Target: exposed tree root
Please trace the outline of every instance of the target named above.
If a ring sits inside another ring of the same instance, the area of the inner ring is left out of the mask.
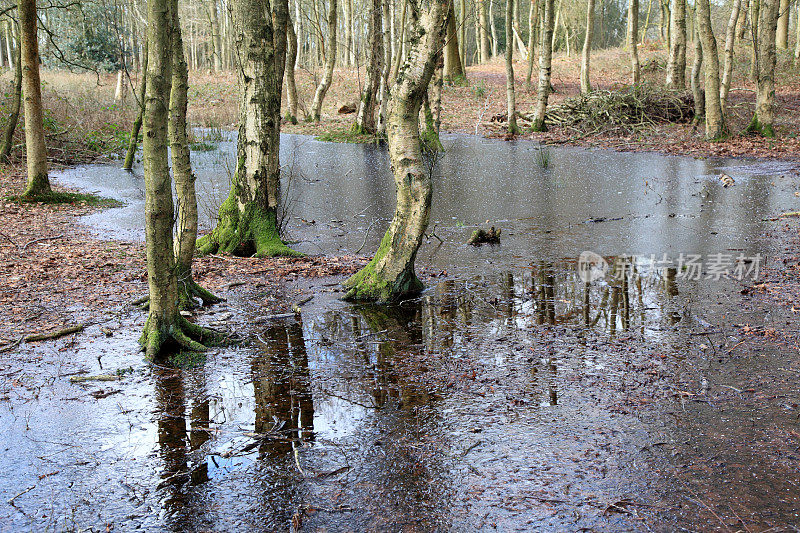
[[[388,254],[390,238],[387,234],[374,258],[363,268],[342,284],[348,291],[343,299],[350,301],[372,301],[380,303],[388,303],[401,300],[420,293],[424,289],[424,285],[415,274],[413,260],[406,264],[405,268],[395,276],[386,272],[384,258]]]
[[[173,323],[167,323],[162,317],[151,314],[147,320],[142,334],[139,340],[139,344],[146,353],[146,358],[151,361],[158,359],[160,355],[169,349],[176,346],[190,351],[203,352],[208,350],[210,346],[225,344],[228,339],[224,334],[210,328],[204,327],[190,322],[180,315],[176,317]]]
[[[197,299],[201,300],[201,306],[209,305],[221,302],[223,298],[217,296],[201,286],[189,276],[188,280],[178,280],[178,290],[179,300],[178,305],[179,309],[191,309],[197,307]]]

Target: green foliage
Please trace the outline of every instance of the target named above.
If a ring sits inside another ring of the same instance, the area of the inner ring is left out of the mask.
[[[543,147],[541,144],[537,146],[536,155],[536,161],[538,166],[543,169],[546,169],[550,167],[551,153],[549,147]]]
[[[472,93],[477,99],[481,99],[485,97],[486,93],[486,86],[483,80],[478,80],[478,82],[472,85]]]
[[[130,132],[119,124],[113,123],[103,124],[99,130],[88,131],[83,140],[87,148],[98,153],[107,155],[120,153],[126,151],[129,143],[130,136]]]
[[[465,87],[469,86],[469,81],[465,75],[458,75],[454,77],[447,80],[448,84],[455,87]]]
[[[167,362],[170,366],[181,369],[189,369],[201,367],[205,364],[207,357],[204,352],[190,351],[181,351],[170,355]]]
[[[6,200],[22,204],[29,203],[56,204],[82,204],[90,206],[105,207],[119,207],[125,204],[119,201],[90,194],[52,191],[52,192],[32,198],[26,198],[19,196],[6,196]]]
[[[335,128],[321,134],[317,138],[317,140],[325,142],[345,143],[364,144],[378,144],[385,140],[386,137],[376,134],[359,131],[355,126],[351,128]]]

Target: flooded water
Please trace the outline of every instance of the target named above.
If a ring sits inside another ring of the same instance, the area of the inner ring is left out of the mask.
[[[554,531],[791,530],[800,524],[800,469],[797,374],[800,370],[797,347],[743,334],[794,325],[793,312],[753,300],[742,305],[741,286],[780,245],[769,236],[770,216],[796,209],[797,174],[790,166],[560,148],[542,154],[536,145],[447,136],[445,153],[435,163],[433,226],[444,244],[432,237],[419,254],[418,268],[433,272],[448,270],[419,298],[389,308],[344,304],[331,280],[297,282],[299,287],[316,295],[297,318],[265,322],[258,309],[235,294],[198,317],[204,324],[222,320],[252,335],[244,346],[212,352],[204,363],[182,370],[145,365],[135,343],[141,313],[114,319],[108,339],[93,327],[77,344],[55,343],[40,349],[40,373],[30,369],[0,390],[3,454],[0,458],[0,530],[84,529],[206,531]],[[290,233],[306,253],[370,253],[393,211],[393,189],[383,148],[322,143],[306,137],[285,135],[282,142]],[[128,203],[84,220],[104,236],[140,239],[143,216],[141,175],[97,166],[64,171],[58,180]],[[234,145],[222,142],[217,151],[194,154],[199,189],[208,214],[227,193],[224,167]],[[606,276],[587,282],[575,262],[584,249],[605,257]],[[463,244],[477,225],[502,227],[502,245],[474,248]],[[121,381],[71,383],[70,375],[119,372]],[[725,189],[717,176],[724,171],[737,181]]]

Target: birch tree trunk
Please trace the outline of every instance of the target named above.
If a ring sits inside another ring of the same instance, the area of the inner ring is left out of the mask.
[[[588,0],[587,5],[586,27],[582,55],[580,76],[581,94],[587,94],[592,91],[590,80],[590,63],[591,51],[594,27],[594,22],[595,0]]]
[[[179,314],[177,282],[173,249],[173,210],[172,187],[168,159],[168,115],[172,69],[171,32],[173,24],[173,10],[177,10],[177,0],[149,0],[147,4],[149,53],[147,95],[144,120],[145,221],[147,265],[149,294],[149,315],[139,341],[149,360],[155,360],[163,353],[170,342],[194,351],[204,351],[207,347],[190,337],[201,339],[212,332],[188,322]]]
[[[466,9],[466,0],[459,0],[458,26],[457,31],[459,42],[459,53],[463,69],[467,66],[466,46],[466,26],[467,22]]]
[[[554,0],[544,0],[544,5],[543,26],[541,34],[539,65],[539,71],[537,93],[537,100],[532,127],[532,131],[542,132],[547,130],[545,122],[545,116],[551,84],[552,46]]]
[[[779,5],[779,0],[761,0],[762,5],[760,10],[757,64],[757,86],[756,109],[754,116],[747,130],[767,137],[774,137],[775,79],[776,55],[776,40],[775,35],[778,23]]]
[[[456,20],[455,11],[452,2],[448,11],[446,40],[444,52],[444,76],[446,80],[453,82],[465,78],[466,74],[461,59],[459,48],[458,33],[456,25]]]
[[[636,86],[640,81],[640,65],[638,53],[638,24],[639,4],[639,0],[629,0],[627,32],[627,45],[629,49],[631,64],[631,83]]]
[[[389,31],[391,18],[390,5],[391,0],[382,0],[382,27],[383,29],[382,34],[384,53],[383,68],[381,73],[380,90],[380,105],[378,115],[377,133],[382,136],[385,135],[389,96],[389,78],[391,66],[392,54],[391,36]]]
[[[498,46],[499,41],[498,39],[495,21],[494,16],[494,0],[489,0],[489,8],[488,12],[490,33],[491,37],[491,42],[492,58],[497,57],[499,53]]]
[[[354,129],[356,133],[376,133],[375,113],[383,61],[382,16],[381,0],[372,0],[372,9],[370,10],[368,24],[369,46],[367,50],[368,55],[367,74],[366,80],[359,104]]]
[[[319,122],[321,118],[321,109],[326,93],[330,87],[336,62],[337,36],[337,0],[330,0],[328,15],[328,32],[329,40],[325,63],[325,70],[322,78],[316,89],[311,109],[311,119]]]
[[[145,109],[147,79],[148,59],[148,41],[145,39],[143,51],[144,55],[142,62],[142,71],[137,105],[140,107],[132,127],[126,155],[122,169],[130,171],[132,168],[138,144],[139,133],[143,122],[143,117]]]
[[[197,242],[200,253],[226,252],[243,256],[260,256],[298,255],[281,241],[279,215],[280,193],[279,142],[282,83],[285,66],[288,5],[286,0],[273,1],[271,12],[269,0],[238,0],[235,21],[239,49],[239,127],[236,171],[233,177],[230,194],[220,208],[218,224],[214,231]],[[335,57],[335,47],[328,51],[329,56]]]
[[[25,139],[27,162],[27,185],[22,197],[28,199],[33,199],[45,196],[51,193],[48,170],[43,119],[37,31],[37,15],[36,0],[19,0],[18,7],[20,30],[20,39],[23,85],[25,129]]]
[[[705,65],[705,119],[706,131],[705,136],[707,140],[714,141],[722,139],[728,134],[721,105],[720,92],[719,63],[718,52],[711,22],[709,0],[697,0],[697,24],[702,47]]]
[[[0,163],[7,163],[13,144],[13,138],[18,121],[21,107],[22,89],[22,66],[19,55],[22,48],[18,47],[16,60],[13,62],[15,70],[13,86],[13,93],[10,113],[4,129],[2,143],[0,146]],[[0,48],[0,56],[3,52]]]
[[[779,15],[777,23],[776,36],[776,43],[777,49],[784,50],[788,49],[789,37],[790,8],[791,0],[780,0],[779,11]]]
[[[344,10],[345,46],[344,55],[346,66],[351,67],[354,63],[353,58],[354,54],[353,23],[353,0],[344,0]]]
[[[535,43],[537,30],[539,26],[539,0],[531,0],[530,4],[528,26],[529,31],[528,42],[528,61],[526,77],[526,88],[530,91],[535,54]]]
[[[517,124],[516,117],[516,106],[514,78],[513,59],[514,43],[511,37],[513,30],[514,0],[506,0],[506,9],[505,24],[506,38],[505,57],[506,79],[507,106],[508,124],[508,133],[512,136],[521,132]]]
[[[724,113],[726,109],[727,99],[731,84],[732,78],[736,27],[739,16],[742,0],[732,0],[731,14],[726,31],[726,37],[724,55],[724,62],[721,86],[721,92],[720,96],[722,112]]]
[[[667,66],[666,84],[668,88],[684,91],[686,83],[685,77],[686,67],[686,45],[687,41],[686,24],[686,0],[673,0],[672,8],[670,12],[670,25],[671,43]]]
[[[345,287],[349,289],[346,298],[356,300],[392,301],[421,292],[423,286],[414,271],[414,261],[428,225],[432,190],[431,178],[423,162],[419,128],[419,113],[444,40],[448,10],[448,0],[429,0],[427,7],[413,26],[409,56],[391,92],[390,113],[387,129],[391,165],[397,189],[397,201],[394,217],[375,255],[369,264],[345,282]],[[415,0],[409,0],[414,10],[419,10]]]
[[[761,0],[752,0],[751,5],[750,22],[751,20],[751,56],[749,76],[750,80],[757,83],[758,75],[758,54],[760,39],[760,12]]]
[[[191,167],[189,142],[187,132],[188,82],[188,66],[186,62],[177,7],[177,0],[173,0],[171,38],[171,82],[169,106],[169,120],[168,131],[173,174],[178,203],[177,238],[175,245],[175,272],[178,295],[178,306],[182,309],[195,308],[195,298],[199,298],[203,304],[215,303],[221,300],[196,283],[193,278],[192,267],[198,230],[198,213],[194,174]]]
[[[693,94],[695,115],[693,121],[695,125],[705,120],[705,94],[701,86],[701,81],[703,62],[703,50],[701,42],[699,38],[695,33],[694,39],[695,55],[691,73],[691,89]]]
[[[212,37],[211,39],[213,59],[213,67],[215,73],[220,73],[222,66],[222,48],[220,30],[217,8],[217,4],[216,0],[210,0],[209,10],[210,12]]]
[[[287,105],[286,120],[292,124],[297,124],[298,102],[295,73],[295,66],[297,61],[298,37],[290,17],[287,21],[287,55],[285,65],[285,75],[286,81]]]

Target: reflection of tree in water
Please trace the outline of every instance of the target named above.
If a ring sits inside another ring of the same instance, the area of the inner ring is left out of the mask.
[[[205,507],[195,486],[208,482],[208,467],[202,447],[209,439],[209,402],[205,392],[203,370],[188,376],[189,386],[185,383],[183,370],[156,368],[154,372],[155,398],[157,409],[158,449],[163,465],[159,489],[166,492],[162,502],[169,526],[177,532],[195,528],[203,520]],[[192,399],[190,413],[190,426],[186,426],[187,396]]]

